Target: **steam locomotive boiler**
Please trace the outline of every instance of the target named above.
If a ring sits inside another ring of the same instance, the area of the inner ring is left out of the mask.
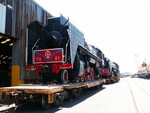
[[[100,77],[100,72],[99,70],[102,66],[102,53],[100,49],[96,48],[93,46],[86,43],[83,33],[77,29],[74,25],[70,23],[68,18],[67,20],[62,14],[60,17],[55,17],[48,19],[48,23],[45,27],[41,22],[35,21],[28,25],[27,44],[27,62],[26,69],[28,70],[32,70],[36,71],[41,75],[43,76],[43,83],[46,83],[54,79],[59,83],[66,83],[76,81],[74,82],[84,81],[88,81],[96,79]]]

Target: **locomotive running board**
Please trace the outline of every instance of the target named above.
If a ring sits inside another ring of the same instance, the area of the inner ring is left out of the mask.
[[[92,54],[92,53],[80,45],[79,44],[79,49],[87,55],[88,55],[94,59],[100,62],[101,62],[101,59]]]

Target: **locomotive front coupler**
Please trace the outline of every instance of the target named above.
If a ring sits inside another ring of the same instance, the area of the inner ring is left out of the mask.
[[[52,66],[50,65],[43,65],[42,68],[42,73],[50,73],[52,70]]]

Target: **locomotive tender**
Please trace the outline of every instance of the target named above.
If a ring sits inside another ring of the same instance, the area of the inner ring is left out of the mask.
[[[84,34],[80,31],[72,24],[70,23],[68,18],[67,20],[62,14],[60,17],[55,17],[48,19],[48,24],[45,26],[40,23],[37,21],[35,21],[28,25],[27,44],[27,62],[26,69],[29,70],[37,71],[43,77],[42,80],[43,83],[46,83],[52,80],[57,80],[58,83],[66,83],[76,81],[74,82],[84,81],[88,81],[101,78],[103,66],[104,55],[101,50],[97,48],[92,45],[87,44],[86,40],[85,42]]]

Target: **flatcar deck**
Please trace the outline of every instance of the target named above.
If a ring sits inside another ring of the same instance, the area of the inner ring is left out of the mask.
[[[33,95],[41,95],[44,103],[42,103],[45,110],[45,106],[49,106],[48,105],[53,103],[56,104],[61,101],[63,102],[63,101],[66,96],[64,95],[68,95],[70,93],[74,95],[76,97],[80,95],[82,89],[89,88],[97,86],[101,86],[102,87],[104,81],[102,80],[93,80],[95,81],[90,81],[77,83],[61,84],[58,85],[54,84],[49,84],[45,85],[39,84],[23,84],[19,86],[5,87],[0,88],[0,93],[1,97],[3,93],[4,97],[4,100],[6,100],[6,102],[10,101],[10,104],[6,104],[4,105],[8,105],[8,110],[10,107],[12,98],[12,96],[14,100],[19,99],[23,99],[26,94]],[[0,108],[1,110],[2,106],[0,103]],[[30,99],[30,98],[31,97],[27,98]],[[7,109],[6,106],[5,109]],[[46,97],[44,96],[47,95]],[[17,102],[19,101],[15,101]],[[16,103],[18,104],[20,103]]]
[[[63,87],[64,86],[56,85],[45,85],[47,86],[43,85],[29,84],[25,85],[15,86],[10,87],[6,87],[0,88],[0,92],[14,92],[20,90],[22,90],[27,93],[38,94],[48,94],[53,93],[60,92],[64,90]]]
[[[0,88],[0,93],[3,92],[14,92],[20,90],[22,90],[27,93],[38,94],[47,94],[61,92],[65,90],[66,89],[71,89],[85,87],[89,88],[92,87],[99,85],[103,83],[103,80],[96,80],[94,81],[90,81],[78,83],[73,83],[61,85],[57,85],[53,84],[54,85],[46,84],[48,85],[33,84],[23,84],[19,86],[5,87]]]

